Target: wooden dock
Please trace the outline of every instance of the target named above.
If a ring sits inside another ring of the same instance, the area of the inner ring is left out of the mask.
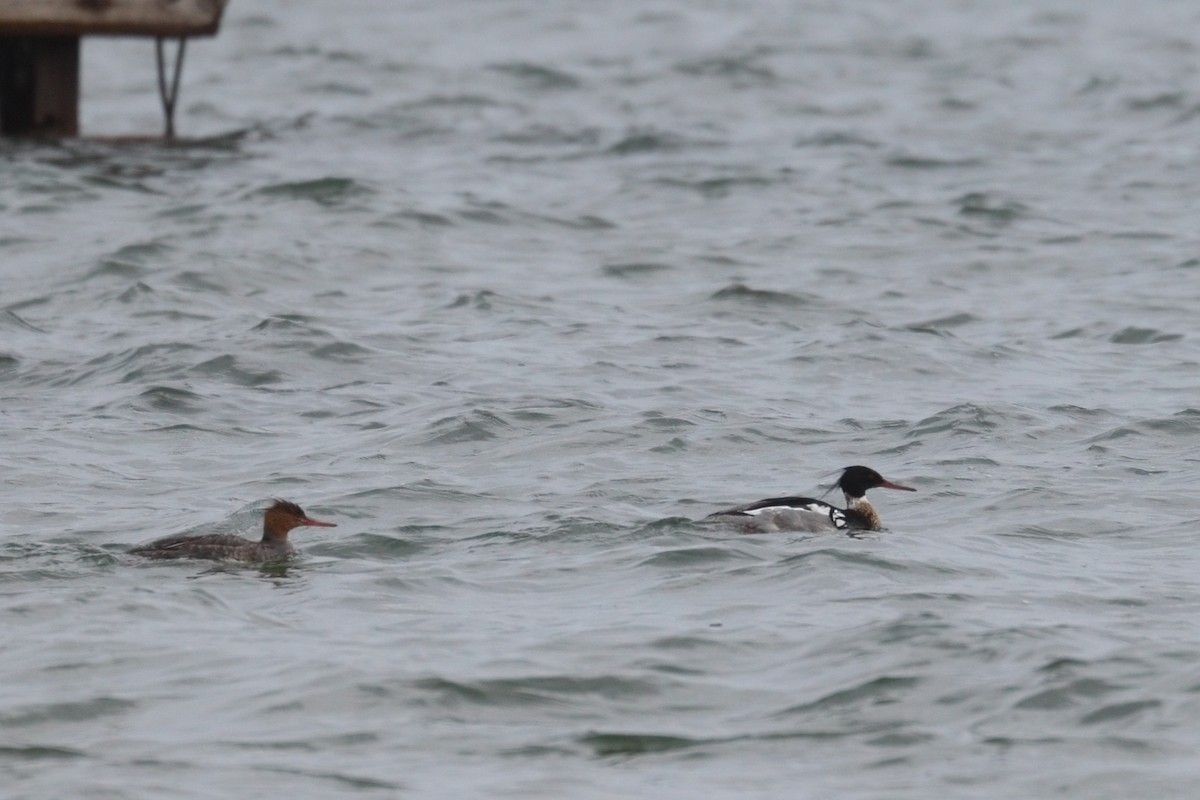
[[[167,139],[174,136],[173,114],[187,38],[216,35],[227,0],[0,0],[0,135],[69,137],[78,135],[79,102],[80,38],[91,35],[154,37],[157,42],[159,86],[165,114]],[[174,73],[169,79],[166,74],[165,41],[178,39]]]

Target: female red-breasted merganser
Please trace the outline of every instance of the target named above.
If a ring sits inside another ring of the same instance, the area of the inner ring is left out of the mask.
[[[852,466],[845,468],[837,483],[845,495],[847,508],[840,509],[820,500],[801,497],[787,497],[766,499],[714,513],[705,519],[735,524],[748,533],[766,533],[784,531],[805,531],[812,532],[846,530],[881,530],[880,515],[865,498],[866,491],[873,488],[885,488],[907,491],[917,490],[888,481],[877,472],[865,466]]]
[[[288,534],[293,528],[301,526],[336,527],[334,523],[313,520],[295,503],[277,499],[264,513],[263,538],[258,542],[232,534],[212,534],[195,536],[181,535],[162,538],[131,549],[129,553],[155,559],[191,558],[253,562],[271,561],[287,558],[295,551],[288,539]]]

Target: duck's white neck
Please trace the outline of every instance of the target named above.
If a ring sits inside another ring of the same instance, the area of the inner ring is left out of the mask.
[[[881,520],[878,513],[865,497],[852,497],[847,494],[845,496],[847,508],[856,512],[865,518],[869,530],[879,530],[881,527]]]

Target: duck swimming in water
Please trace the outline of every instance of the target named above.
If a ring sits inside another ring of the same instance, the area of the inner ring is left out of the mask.
[[[263,536],[259,542],[231,534],[179,535],[163,538],[132,548],[129,553],[153,559],[191,558],[251,562],[273,561],[287,558],[295,552],[288,538],[288,533],[298,526],[337,527],[334,523],[312,520],[297,504],[277,498],[264,513]]]
[[[865,498],[866,491],[873,488],[884,488],[907,491],[916,491],[916,489],[886,480],[876,471],[864,466],[852,466],[844,469],[837,483],[844,493],[847,508],[841,509],[820,500],[802,497],[771,498],[717,512],[705,518],[710,521],[734,524],[747,533],[767,533],[785,531],[805,531],[810,532],[856,530],[878,531],[882,528],[879,514]]]

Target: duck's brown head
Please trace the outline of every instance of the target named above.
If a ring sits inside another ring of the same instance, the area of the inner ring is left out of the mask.
[[[263,542],[283,542],[287,540],[288,533],[296,527],[304,526],[323,527],[337,527],[334,523],[324,522],[310,519],[299,505],[282,499],[275,499],[273,503],[264,513]]]

